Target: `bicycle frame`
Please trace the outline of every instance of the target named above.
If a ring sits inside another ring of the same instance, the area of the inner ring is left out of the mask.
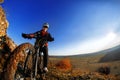
[[[35,72],[33,73],[33,78],[37,77],[37,72],[38,72],[38,60],[40,58],[39,62],[40,61],[39,67],[40,66],[40,74],[44,73],[41,71],[42,57],[41,55],[42,54],[42,51],[41,51],[42,47],[44,47],[44,44],[43,45],[39,45],[39,43],[37,43],[35,44],[35,48],[36,48],[35,54],[33,55],[33,63],[34,65],[33,66],[35,66],[33,67],[34,70],[33,71]],[[45,41],[43,43],[45,43]],[[38,45],[39,45],[39,46]],[[35,56],[35,57],[34,57]],[[40,76],[41,76],[41,75]]]

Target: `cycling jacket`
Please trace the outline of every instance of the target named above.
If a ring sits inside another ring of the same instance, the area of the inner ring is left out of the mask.
[[[52,42],[50,41],[54,41],[54,39],[51,35],[51,34],[46,31],[46,32],[43,30],[41,30],[34,33],[28,34],[27,33],[27,37],[30,38],[36,38],[36,42],[41,38],[45,38],[46,40]],[[44,46],[48,46],[48,42],[44,44],[46,45]]]

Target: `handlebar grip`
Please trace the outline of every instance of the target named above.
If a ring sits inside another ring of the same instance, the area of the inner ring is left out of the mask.
[[[27,34],[23,33],[22,32],[22,37],[25,38],[27,38]]]

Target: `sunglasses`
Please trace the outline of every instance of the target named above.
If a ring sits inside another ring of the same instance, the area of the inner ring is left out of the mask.
[[[49,28],[47,26],[43,26],[45,28]]]

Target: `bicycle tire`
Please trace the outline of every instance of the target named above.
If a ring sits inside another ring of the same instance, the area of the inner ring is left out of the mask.
[[[34,53],[35,49],[34,51],[34,46],[32,44],[28,43],[24,43],[20,45],[15,49],[11,55],[9,60],[6,66],[5,73],[4,71],[4,76],[3,80],[15,80],[15,77],[14,79],[17,69],[17,68],[20,62],[26,63],[25,62],[28,54],[27,53],[29,52],[25,51],[28,49]],[[28,59],[28,61],[29,61],[29,60]]]

